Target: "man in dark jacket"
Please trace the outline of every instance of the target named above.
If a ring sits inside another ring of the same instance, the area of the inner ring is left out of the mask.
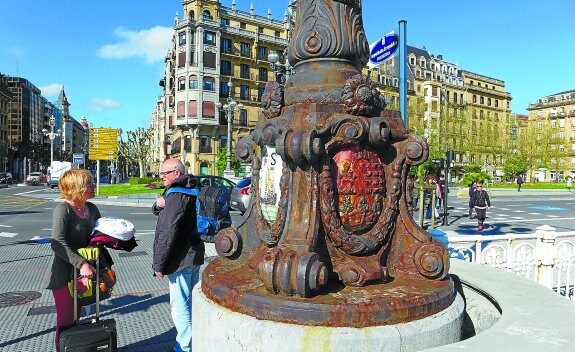
[[[518,175],[517,179],[518,191],[519,193],[521,190],[522,184],[524,183],[523,178],[521,175]]]
[[[195,197],[181,193],[175,192],[169,194],[166,198],[162,197],[158,198],[153,206],[153,211],[158,217],[154,242],[154,250],[152,267],[156,276],[162,278],[166,275],[169,280],[170,300],[173,321],[177,331],[175,351],[191,351],[192,326],[191,315],[191,292],[193,288],[199,281],[199,270],[204,261],[205,247],[199,236],[195,234],[196,216]],[[184,175],[184,165],[177,159],[168,159],[160,166],[160,176],[166,189],[173,187],[180,187],[195,188],[197,180],[191,175]]]
[[[476,189],[471,198],[471,202],[474,207],[477,214],[478,226],[478,231],[483,231],[483,224],[486,217],[486,210],[490,208],[490,201],[488,193],[482,188],[482,182],[477,182]]]

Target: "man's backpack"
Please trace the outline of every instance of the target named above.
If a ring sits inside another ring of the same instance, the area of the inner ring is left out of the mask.
[[[202,240],[206,242],[214,242],[217,234],[220,230],[231,226],[231,220],[226,193],[221,188],[212,186],[207,186],[200,189],[194,188],[176,187],[170,188],[165,192],[164,197],[166,197],[171,193],[181,193],[189,195],[195,198],[196,206],[196,229]]]

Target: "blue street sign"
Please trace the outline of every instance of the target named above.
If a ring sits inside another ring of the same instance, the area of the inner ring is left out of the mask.
[[[73,158],[72,162],[78,164],[84,164],[84,154],[82,153],[75,154],[77,153],[73,154]]]
[[[370,51],[370,62],[373,64],[380,64],[391,58],[398,48],[399,46],[399,37],[395,34],[390,34],[385,36],[380,40],[374,44]]]

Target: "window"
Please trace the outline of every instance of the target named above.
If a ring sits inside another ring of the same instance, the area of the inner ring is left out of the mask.
[[[559,126],[560,128],[564,128],[565,126],[565,120],[563,119],[559,119]]]
[[[280,37],[280,31],[275,31],[274,34],[275,37],[278,38]]]
[[[268,72],[267,68],[260,67],[259,70],[259,75],[258,80],[260,81],[267,82],[268,80]]]
[[[200,137],[200,153],[211,153],[210,139],[209,136],[203,135],[201,136]]]
[[[195,100],[190,100],[188,103],[188,116],[191,117],[197,117],[197,101]]]
[[[496,108],[500,105],[499,104],[498,100],[495,100],[495,106]]]
[[[223,135],[221,135],[219,139],[219,152],[223,151],[222,150],[227,148],[227,136]]]
[[[215,117],[215,103],[212,101],[204,101],[202,104],[202,117],[205,118],[214,119]]]
[[[473,103],[477,103],[477,96],[475,95],[473,95],[473,101],[472,99]]]
[[[202,19],[207,20],[211,20],[213,19],[209,11],[208,10],[204,10],[202,14]]]
[[[232,66],[230,61],[228,61],[222,60],[221,63],[220,70],[220,74],[222,75],[226,75],[230,76],[232,71]]]
[[[267,47],[262,46],[258,46],[258,59],[261,60],[267,60],[268,55],[268,51]]]
[[[185,45],[186,43],[186,33],[184,32],[180,32],[178,35],[178,42],[180,46]]]
[[[246,127],[248,126],[248,117],[247,110],[245,109],[241,109],[240,111],[239,122],[239,126]]]
[[[565,139],[565,135],[564,131],[560,131],[559,134],[559,138],[560,140],[564,140]]]
[[[249,100],[250,98],[250,90],[248,85],[241,85],[240,88],[240,99],[245,100]]]
[[[463,105],[464,103],[464,97],[462,92],[460,95],[460,104]]]
[[[203,89],[207,91],[214,91],[215,89],[215,81],[213,77],[205,76],[203,82]]]
[[[284,60],[284,51],[282,50],[276,50],[276,55],[277,53],[279,62],[283,62]]]
[[[226,38],[222,38],[221,41],[221,51],[224,53],[232,53],[232,43],[231,39]]]
[[[198,87],[198,80],[196,75],[190,75],[189,78],[189,89],[197,89]]]
[[[482,104],[483,106],[484,102],[484,98],[482,95],[480,98],[480,104]]]
[[[186,53],[185,51],[183,52],[179,52],[178,55],[178,68],[185,67],[186,63]]]
[[[542,122],[540,121],[538,121],[537,126],[538,129],[542,129]]]
[[[177,106],[177,118],[184,118],[185,116],[185,102],[183,101],[178,101]]]
[[[264,94],[265,90],[265,88],[263,87],[259,87],[258,90],[258,101],[260,101],[261,102],[263,94]]]
[[[251,44],[242,42],[240,45],[240,48],[241,56],[246,57],[250,57],[250,45]]]
[[[246,29],[246,23],[242,22],[240,22],[240,28],[242,29]]]
[[[186,90],[185,89],[185,77],[179,77],[178,80],[178,91]]]
[[[264,28],[262,27],[258,27],[258,32],[259,34],[263,34],[264,32]]]
[[[241,64],[240,67],[240,77],[245,79],[249,79],[250,77],[250,69],[249,65],[245,64]]]
[[[220,21],[221,25],[225,27],[230,25],[230,23],[229,19],[225,18],[220,18]]]
[[[487,101],[487,105],[490,106],[491,106],[491,98],[488,98]]]
[[[192,136],[186,135],[184,141],[184,150],[187,152],[191,152],[191,141],[192,141],[191,137]]]
[[[220,96],[223,97],[228,97],[229,95],[229,87],[227,83],[228,82],[221,82],[220,85]]]
[[[211,68],[216,68],[216,53],[203,51],[203,55],[204,67]]]
[[[204,44],[211,45],[215,45],[215,42],[216,36],[214,32],[206,31],[204,31]]]

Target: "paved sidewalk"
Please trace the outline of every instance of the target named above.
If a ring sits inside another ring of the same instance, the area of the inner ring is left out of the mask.
[[[27,241],[0,246],[0,322],[0,351],[7,352],[40,351],[52,351],[55,335],[54,330],[56,318],[52,293],[42,287],[43,278],[51,261],[52,253],[49,243],[38,243]],[[115,318],[117,324],[119,351],[132,352],[146,352],[171,351],[175,340],[175,332],[170,313],[167,279],[154,278],[151,270],[153,235],[135,235],[139,245],[130,253],[111,250],[118,279],[112,297],[101,304],[101,319]],[[206,244],[206,257],[212,257],[217,255],[213,244]]]

